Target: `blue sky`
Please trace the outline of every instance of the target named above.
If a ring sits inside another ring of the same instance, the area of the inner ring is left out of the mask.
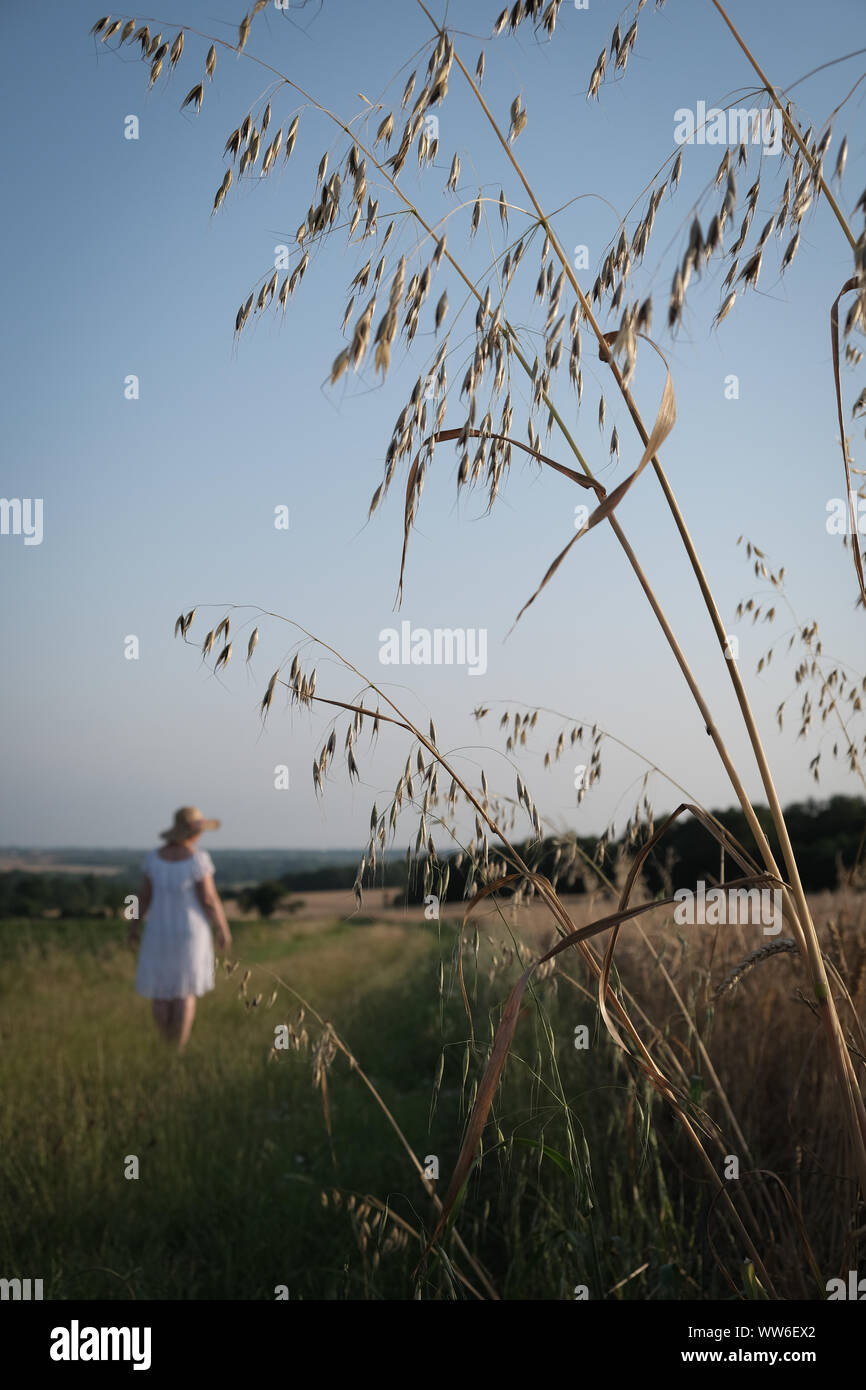
[[[270,309],[233,338],[234,315],[304,219],[321,154],[346,155],[333,127],[254,63],[222,49],[200,115],[178,107],[202,71],[209,40],[189,33],[178,70],[147,91],[147,71],[127,45],[117,57],[88,35],[99,6],[52,2],[0,15],[8,66],[0,99],[9,140],[4,174],[3,496],[44,499],[43,543],[0,535],[3,765],[2,845],[147,846],[178,805],[193,802],[222,819],[227,847],[362,845],[373,799],[383,806],[409,751],[395,734],[357,752],[362,780],[349,786],[339,761],[324,800],[315,798],[309,769],[328,731],[327,714],[275,709],[263,731],[256,708],[272,671],[294,650],[291,628],[265,620],[251,665],[242,662],[254,606],[292,619],[339,650],[425,725],[430,716],[465,777],[513,794],[514,769],[495,730],[501,709],[541,705],[599,726],[639,750],[708,807],[732,803],[723,772],[639,587],[607,525],[585,536],[508,639],[514,616],[573,531],[574,486],[518,455],[490,516],[482,493],[457,495],[454,446],[441,445],[426,482],[400,612],[395,612],[405,463],[385,504],[364,525],[395,418],[435,349],[431,306],[447,286],[453,319],[462,299],[453,271],[441,266],[416,339],[382,382],[371,363],[328,386],[350,282],[370,252],[338,232],[312,262],[284,317]],[[709,325],[722,296],[718,261],[689,287],[684,323],[673,338],[664,329],[666,292],[696,206],[705,227],[716,206],[711,182],[723,149],[687,146],[680,190],[664,200],[647,257],[630,290],[655,297],[654,332],[671,365],[679,418],[661,456],[739,651],[783,801],[863,787],[829,765],[817,789],[806,766],[822,742],[776,731],[774,712],[781,699],[798,700],[784,642],[792,621],[780,613],[772,674],[753,674],[770,629],[733,624],[737,601],[760,592],[736,538],[743,532],[786,569],[787,594],[800,623],[819,619],[826,652],[857,669],[864,651],[850,556],[825,530],[826,502],[843,492],[827,327],[830,304],[852,269],[849,248],[824,204],[804,219],[799,257],[780,279],[781,242],[772,236],[761,278],[716,332]],[[673,153],[674,111],[698,103],[755,105],[753,74],[708,0],[673,0],[643,9],[625,80],[604,83],[597,103],[584,99],[591,70],[617,19],[628,25],[633,11],[593,0],[585,12],[563,3],[553,43],[537,43],[529,32],[489,41],[497,1],[455,0],[446,12],[467,67],[486,48],[485,98],[502,121],[519,92],[530,119],[515,148],[566,248],[589,246],[588,290],[624,216],[630,236],[656,173]],[[256,17],[247,47],[348,119],[376,101],[397,102],[411,67],[426,68],[431,26],[409,0],[327,1]],[[447,244],[478,276],[507,243],[493,203],[471,245],[468,223],[476,194],[527,201],[457,72],[439,116],[438,166],[420,174],[413,154],[399,180],[432,221],[450,215]],[[725,672],[657,483],[649,469],[621,505],[620,518],[707,693],[752,795],[762,798]],[[731,0],[729,11],[773,79],[783,86],[866,43],[862,4]],[[571,756],[545,772],[541,764],[563,721],[542,719],[517,765],[549,823],[590,833],[627,817],[645,765],[608,746],[602,779],[577,808]],[[302,111],[296,151],[267,178],[234,185],[216,217],[210,216],[228,134],[271,95],[273,131]],[[488,670],[477,678],[456,667],[382,667],[378,633],[407,619],[415,626],[488,630]],[[561,384],[561,409],[605,487],[622,480],[641,456],[636,434],[607,388],[607,425],[618,424],[623,457],[612,465],[595,420],[604,373],[584,336],[584,404]],[[232,619],[238,634],[229,670],[217,677],[171,634],[177,613],[198,607],[191,638],[201,637],[234,604],[253,606]],[[171,0],[150,27],[172,38],[182,25],[231,41],[244,9],[228,0]],[[826,68],[793,89],[801,119],[819,128],[861,75],[863,56]],[[837,119],[828,167],[845,132],[850,146],[840,205],[850,214],[866,182],[863,90],[856,88]],[[532,299],[541,241],[534,238],[508,315],[536,350],[545,316]],[[463,423],[456,394],[472,346],[474,307],[451,338],[449,424]],[[318,670],[317,693],[347,700],[361,688],[334,660],[304,652]],[[644,347],[633,391],[651,421],[664,374]],[[756,227],[779,203],[778,161],[765,156]],[[674,806],[681,794],[655,776],[650,796],[658,810]],[[391,245],[409,255],[417,232],[400,218]],[[458,196],[443,190],[455,149],[463,162]],[[526,439],[523,384],[515,387],[515,437]],[[755,150],[738,180],[742,194],[759,170]],[[289,790],[274,789],[274,767],[289,767]],[[844,384],[849,405],[863,384],[849,371]],[[139,140],[123,139],[128,115],[139,117]],[[124,379],[139,378],[140,399],[124,399]],[[289,507],[289,530],[272,525],[278,505]],[[380,227],[397,200],[381,189]],[[724,398],[729,374],[739,377],[739,399]],[[127,636],[139,638],[139,659],[124,658]],[[529,221],[511,210],[509,239]],[[470,714],[482,702],[492,714],[479,726]],[[569,462],[555,434],[544,449]],[[404,821],[397,852],[415,835]]]

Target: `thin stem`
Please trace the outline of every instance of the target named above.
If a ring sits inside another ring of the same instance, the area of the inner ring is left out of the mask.
[[[786,127],[798,146],[813,173],[816,164],[794,123],[780,100],[774,87],[763,71],[755,57],[735,27],[719,0],[711,0],[762,83],[776,108],[781,114]],[[823,193],[852,249],[856,248],[856,240],[846,220],[822,175],[819,175],[818,182]]]

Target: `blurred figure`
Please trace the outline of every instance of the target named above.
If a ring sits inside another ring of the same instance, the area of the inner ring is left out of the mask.
[[[232,937],[213,878],[214,866],[209,854],[197,847],[202,831],[219,829],[220,820],[206,820],[196,806],[179,808],[171,828],[160,833],[165,845],[148,853],[143,864],[143,879],[139,897],[140,920],[146,919],[136,973],[135,992],[153,1000],[153,1016],[162,1035],[183,1051],[191,1033],[198,997],[214,989],[214,950],[211,928],[215,931],[219,950],[228,951]],[[130,923],[129,943],[138,943],[140,922]]]

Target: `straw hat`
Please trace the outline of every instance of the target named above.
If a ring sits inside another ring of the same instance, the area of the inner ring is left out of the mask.
[[[175,814],[174,823],[170,829],[160,832],[160,837],[170,842],[180,842],[200,833],[205,830],[215,830],[220,828],[221,822],[217,819],[205,819],[197,807],[193,806],[181,807]]]

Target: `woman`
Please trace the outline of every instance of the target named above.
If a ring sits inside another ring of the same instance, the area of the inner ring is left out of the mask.
[[[153,1016],[163,1036],[183,1050],[189,1038],[195,1014],[196,998],[214,989],[214,949],[209,924],[214,927],[221,952],[231,946],[231,934],[213,879],[214,866],[208,852],[196,848],[202,831],[219,829],[220,820],[205,820],[196,806],[177,810],[172,828],[160,834],[167,844],[147,855],[143,866],[144,876],[139,897],[139,919],[148,918],[142,939],[135,983],[136,993],[153,1000]],[[129,941],[138,942],[139,922],[130,924]]]

